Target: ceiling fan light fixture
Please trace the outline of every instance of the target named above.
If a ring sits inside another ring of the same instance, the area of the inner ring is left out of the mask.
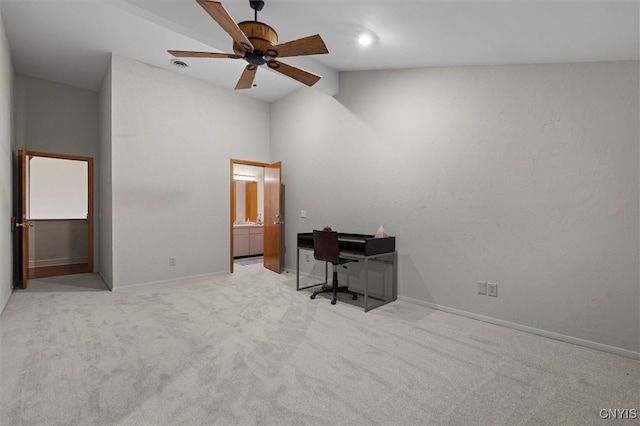
[[[277,51],[274,49],[267,49],[265,53],[265,55],[269,57],[274,59],[278,57],[279,55],[278,51]]]

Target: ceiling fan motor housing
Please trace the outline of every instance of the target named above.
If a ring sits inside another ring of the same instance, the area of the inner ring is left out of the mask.
[[[253,63],[250,59],[256,56],[262,57],[263,62],[255,65],[262,65],[264,62],[264,56],[266,55],[274,59],[277,55],[277,52],[272,47],[278,44],[278,36],[275,30],[268,25],[258,21],[245,21],[237,24],[241,30],[251,42],[254,48],[253,55],[251,55],[237,43],[233,42],[233,51],[239,55],[244,55],[249,63]]]

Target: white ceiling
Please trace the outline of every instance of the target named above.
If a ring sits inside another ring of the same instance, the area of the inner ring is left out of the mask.
[[[265,0],[265,6],[257,17],[277,30],[280,43],[318,33],[322,36],[331,54],[301,58],[287,58],[286,62],[322,75],[323,79],[314,87],[331,94],[338,92],[338,71],[456,66],[600,61],[640,59],[640,0],[547,0]],[[16,72],[94,90],[98,90],[112,52],[233,90],[245,64],[242,60],[220,59],[186,59],[189,69],[179,69],[172,65],[166,49],[232,52],[231,39],[194,0],[0,0],[0,10],[7,34]],[[273,101],[301,87],[300,83],[262,67],[257,74],[257,87],[241,91],[246,95],[267,101]],[[222,0],[223,5],[237,22],[254,19],[248,0]],[[373,45],[363,49],[356,43],[356,34],[363,30],[373,31],[379,40]]]

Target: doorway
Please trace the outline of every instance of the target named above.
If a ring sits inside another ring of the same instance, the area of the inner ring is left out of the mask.
[[[21,221],[14,226],[21,229],[21,242],[18,247],[20,252],[16,257],[21,263],[19,268],[20,274],[18,287],[26,288],[29,279],[81,273],[93,272],[93,158],[27,151],[24,147],[20,152],[21,164]]]
[[[235,196],[235,208],[232,213],[233,233],[233,247],[234,271],[248,268],[263,267],[264,263],[264,228],[263,224],[264,210],[264,167],[242,164],[234,164],[232,185]]]
[[[281,184],[281,163],[270,164],[236,159],[231,159],[230,174],[230,272],[234,272],[234,268],[259,267],[264,267],[278,273],[282,271],[282,227],[283,223],[281,212],[282,199],[280,190]]]

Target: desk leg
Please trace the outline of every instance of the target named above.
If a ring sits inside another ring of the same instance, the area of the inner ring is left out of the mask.
[[[319,286],[322,285],[326,285],[328,282],[328,276],[327,265],[325,262],[325,279],[324,283],[313,284],[308,286],[302,287],[300,287],[300,277],[299,279],[300,271],[300,248],[297,248],[296,267],[296,290],[298,291]]]
[[[365,283],[364,284],[364,310],[366,313],[369,309],[368,304],[368,284],[369,282],[368,277],[369,279],[368,270],[368,259],[366,256],[364,260]]]
[[[379,298],[375,296],[372,296],[373,299],[379,300],[383,303],[370,307],[368,302],[369,296],[368,292],[369,276],[369,257],[364,257],[364,272],[365,276],[364,287],[364,308],[365,312],[393,301],[397,300],[398,270],[398,258],[397,251],[383,255],[372,256],[374,261],[380,257],[387,259],[390,256],[392,257],[392,293],[391,298]],[[383,295],[386,295],[386,280],[382,280],[384,281]],[[385,263],[390,263],[386,259]]]
[[[393,300],[397,300],[398,284],[398,253],[396,250],[393,254]]]
[[[299,266],[300,260],[299,262],[300,254],[300,250],[301,249],[297,248],[296,271],[296,288],[299,292],[300,288],[299,281],[299,272],[300,268]]]

